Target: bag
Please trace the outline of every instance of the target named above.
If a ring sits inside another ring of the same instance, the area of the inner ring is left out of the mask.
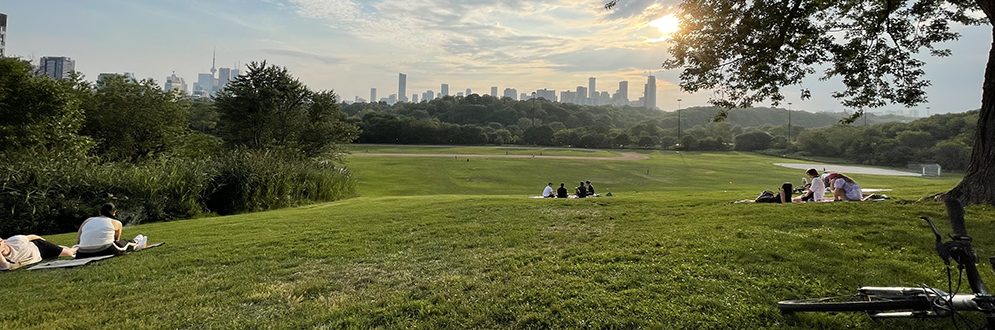
[[[779,198],[772,191],[766,190],[767,191],[763,191],[755,200],[755,203],[777,203]]]

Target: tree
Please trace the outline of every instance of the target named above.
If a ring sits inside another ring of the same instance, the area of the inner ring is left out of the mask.
[[[772,142],[772,136],[765,132],[752,132],[736,136],[734,140],[735,146],[735,150],[740,151],[752,151],[770,149]]]
[[[264,61],[250,63],[246,74],[239,77],[217,93],[215,105],[220,116],[218,124],[221,136],[229,146],[261,150],[268,149],[279,149],[300,153],[305,156],[312,157],[324,154],[335,155],[336,144],[351,142],[358,134],[358,127],[344,121],[344,116],[339,110],[335,95],[329,91],[314,92],[291,75],[287,69],[272,65],[268,67]]]
[[[523,139],[525,143],[546,146],[554,144],[555,133],[551,127],[546,125],[541,125],[527,128],[524,133]]]
[[[178,91],[164,92],[151,78],[138,82],[121,75],[113,75],[101,79],[91,91],[81,91],[93,93],[85,98],[82,106],[86,111],[86,118],[82,133],[93,138],[97,143],[95,150],[98,154],[112,160],[122,160],[135,161],[169,152],[179,145],[183,136],[189,132],[189,105]]]
[[[750,0],[684,0],[677,15],[682,28],[673,35],[672,57],[664,62],[664,68],[682,69],[680,87],[685,91],[715,90],[714,104],[728,108],[743,107],[769,99],[776,105],[783,100],[782,87],[800,84],[809,76],[824,68],[821,79],[841,78],[846,89],[831,93],[846,106],[859,109],[883,106],[890,103],[912,106],[926,101],[925,89],[930,83],[924,79],[924,62],[915,56],[924,50],[935,56],[949,56],[950,50],[933,47],[937,43],[958,40],[959,34],[950,30],[950,24],[979,25],[995,23],[995,1],[989,0],[794,0],[772,1]],[[990,52],[984,77],[982,102],[969,169],[964,179],[946,195],[965,204],[985,203],[995,205],[995,165],[995,129],[995,47]],[[802,99],[810,97],[812,92],[802,89]],[[984,13],[984,18],[971,17],[974,12]],[[618,0],[611,0],[605,7],[610,9]]]
[[[71,90],[75,81],[58,81],[45,77],[35,77],[31,72],[31,64],[21,59],[7,57],[0,59],[0,152],[12,150],[40,147],[85,152],[90,143],[87,139],[77,135],[83,123],[84,115],[80,108],[79,98]]]

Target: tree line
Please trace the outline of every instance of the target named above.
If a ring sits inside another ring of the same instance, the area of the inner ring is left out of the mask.
[[[136,80],[123,76],[109,76],[91,84],[78,75],[64,81],[32,74],[29,62],[15,58],[0,58],[0,156],[6,160],[0,165],[0,237],[18,233],[48,233],[70,231],[105,202],[118,202],[121,219],[132,223],[195,217],[207,214],[228,214],[346,198],[355,194],[355,184],[347,170],[334,165],[340,154],[341,144],[353,141],[360,129],[346,120],[332,91],[314,91],[296,80],[287,69],[263,63],[251,63],[246,73],[228,84],[212,102],[192,101],[177,91],[165,92],[152,79]]]

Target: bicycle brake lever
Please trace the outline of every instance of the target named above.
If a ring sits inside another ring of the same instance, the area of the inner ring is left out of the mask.
[[[934,234],[935,238],[935,249],[939,256],[943,261],[946,266],[950,266],[950,262],[951,256],[950,247],[942,242],[942,235],[937,228],[930,218],[925,216],[921,216],[920,218],[926,221],[930,226]]]
[[[932,222],[930,218],[925,216],[921,216],[920,218],[926,221],[930,226],[935,236],[935,238],[937,246],[938,246],[943,243],[942,242],[942,235],[934,223],[935,222]]]

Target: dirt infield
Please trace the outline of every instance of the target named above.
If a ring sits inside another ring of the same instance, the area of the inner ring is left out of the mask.
[[[534,155],[493,155],[471,154],[419,154],[397,153],[355,153],[348,156],[355,157],[438,157],[461,158],[516,158],[523,159],[527,158],[544,159],[566,159],[589,160],[606,160],[613,161],[618,160],[627,161],[642,160],[650,158],[645,155],[634,153],[620,153],[621,157],[600,157],[578,156],[556,156]]]

